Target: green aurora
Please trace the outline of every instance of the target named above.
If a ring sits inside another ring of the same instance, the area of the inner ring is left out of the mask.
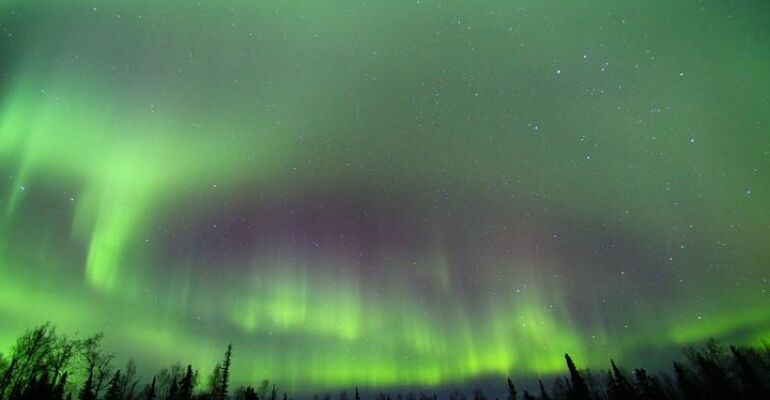
[[[4,0],[0,2],[0,349],[7,350],[15,337],[34,324],[51,321],[67,332],[103,332],[119,356],[137,355],[146,372],[175,361],[191,362],[205,372],[219,359],[227,342],[235,344],[234,380],[243,384],[268,378],[293,391],[330,390],[349,386],[454,385],[489,376],[535,377],[562,372],[565,351],[586,366],[603,367],[610,357],[629,363],[657,363],[672,348],[713,338],[754,344],[770,338],[770,3],[759,1],[378,1],[168,1]]]

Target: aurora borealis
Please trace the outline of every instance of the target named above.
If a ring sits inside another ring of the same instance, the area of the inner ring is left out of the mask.
[[[344,387],[450,386],[489,376],[542,377],[562,371],[565,351],[587,366],[603,367],[609,358],[639,364],[668,361],[669,350],[713,337],[747,345],[770,339],[770,4],[762,1],[388,1],[1,0],[0,5],[0,351],[29,326],[50,320],[66,332],[103,332],[118,356],[135,355],[147,371],[175,361],[192,362],[204,371],[217,361],[228,341],[234,344],[233,380],[242,383],[268,378],[293,391],[333,390]]]

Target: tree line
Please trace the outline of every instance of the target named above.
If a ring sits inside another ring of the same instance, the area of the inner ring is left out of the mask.
[[[290,400],[286,392],[280,395],[277,387],[266,380],[255,386],[230,387],[230,372],[233,346],[228,345],[222,359],[204,381],[192,365],[173,365],[160,371],[144,383],[138,375],[136,364],[131,360],[121,367],[114,366],[114,356],[103,348],[102,333],[82,339],[59,334],[50,323],[29,330],[18,339],[7,356],[0,355],[0,400]],[[683,360],[673,362],[671,372],[649,373],[641,367],[629,372],[611,360],[607,370],[595,371],[578,368],[569,355],[565,354],[566,375],[555,378],[548,390],[541,379],[537,390],[519,392],[511,379],[507,380],[507,400],[770,400],[770,344],[759,347],[724,347],[712,339],[700,348],[685,348]],[[438,395],[421,393],[394,394],[378,393],[373,400],[438,400]],[[491,400],[478,388],[469,396],[461,392],[450,393],[447,400]],[[350,400],[347,391],[341,391],[335,400]],[[352,400],[362,400],[356,386]],[[332,394],[326,394],[322,400],[332,400]]]

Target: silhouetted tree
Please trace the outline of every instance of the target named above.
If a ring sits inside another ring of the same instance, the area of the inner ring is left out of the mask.
[[[176,363],[162,369],[155,375],[157,379],[156,382],[156,391],[158,399],[166,400],[167,399],[174,380],[176,381],[176,395],[178,395],[179,383],[184,373],[184,368],[180,363]]]
[[[682,364],[678,362],[673,362],[673,366],[678,387],[683,397],[687,400],[697,400],[701,398],[699,387],[700,386],[693,374]]]
[[[80,391],[79,396],[79,400],[96,400],[96,395],[94,392],[94,384],[93,371],[89,371],[87,378]]]
[[[265,400],[266,400],[269,394],[270,386],[270,381],[266,379],[262,381],[261,382],[257,391],[257,393],[260,399]],[[316,400],[318,400],[317,397],[316,395]]]
[[[659,376],[658,382],[664,394],[664,398],[668,400],[681,400],[681,396],[679,392],[675,381],[670,374],[666,373],[661,373]]]
[[[232,351],[232,345],[228,344],[227,348],[223,362],[221,366],[221,381],[219,382],[219,386],[214,395],[214,400],[223,400],[227,399],[228,394],[228,390],[230,371]]]
[[[72,339],[57,333],[55,327],[47,323],[26,331],[13,345],[10,361],[3,358],[0,362],[0,399],[7,398],[19,399],[24,396],[44,396],[49,397],[53,396],[53,391],[61,378],[61,374],[72,362],[75,357],[80,351],[81,341]]]
[[[178,400],[192,400],[193,391],[195,384],[195,379],[193,371],[191,365],[188,365],[185,374],[182,378],[180,382],[179,387]]]
[[[116,370],[113,377],[110,381],[105,395],[105,400],[121,400],[122,396],[122,393],[120,385],[121,383],[121,374],[120,370]]]
[[[146,386],[144,398],[146,400],[155,400],[157,399],[156,378],[154,375],[150,385]]]
[[[539,381],[540,395],[540,400],[551,400],[551,399],[546,390],[542,381],[543,380],[537,380]]]
[[[517,393],[515,387],[510,378],[509,376],[507,379],[507,399],[510,400],[516,400],[517,396]]]
[[[26,400],[51,399],[53,395],[54,388],[51,383],[48,370],[44,370],[39,377],[33,377],[20,397],[21,399]]]
[[[65,336],[58,336],[55,340],[54,349],[50,363],[52,382],[58,384],[66,370],[74,359],[83,351],[84,340],[72,339]]]
[[[221,366],[218,362],[213,369],[208,381],[209,391],[211,395],[212,400],[219,400],[219,390],[220,392],[222,378],[221,373]]]
[[[466,400],[466,397],[464,393],[457,391],[455,391],[449,394],[449,400]],[[407,397],[407,400],[409,399],[408,395]]]
[[[240,392],[236,397],[237,400],[258,400],[259,398],[255,389],[251,386],[246,386],[245,388],[241,388],[238,392]]]
[[[8,369],[9,364],[8,362],[2,353],[0,353],[0,377],[3,375],[6,370],[7,367]]]
[[[258,400],[259,398],[256,392],[250,385],[246,393],[245,400]]]
[[[589,397],[593,399],[597,399],[605,397],[606,389],[602,381],[593,375],[590,369],[586,369],[580,372],[583,377],[589,392]]]
[[[626,376],[617,366],[613,360],[611,360],[611,369],[608,374],[607,383],[607,396],[609,400],[631,400],[636,398],[636,394],[633,386]]]
[[[553,384],[552,391],[552,397],[556,400],[567,400],[569,396],[570,386],[568,379],[564,377],[556,377]]]
[[[658,383],[651,377],[647,374],[646,370],[639,368],[634,371],[635,380],[634,384],[638,398],[642,400],[658,400],[663,398],[664,393]]]
[[[686,363],[673,362],[673,375],[661,374],[652,375],[643,369],[636,369],[631,378],[612,360],[605,379],[598,379],[587,369],[578,370],[569,355],[565,355],[569,377],[557,377],[550,395],[539,380],[539,398],[524,390],[519,397],[524,400],[590,400],[766,400],[770,399],[770,345],[760,348],[738,348],[730,345],[729,352],[712,340],[700,349],[685,349]],[[127,363],[125,369],[113,370],[110,366],[112,355],[106,354],[101,347],[101,334],[82,340],[59,336],[49,324],[28,331],[17,341],[10,354],[0,358],[0,400],[70,400],[75,392],[80,400],[138,400],[134,393],[139,381],[136,377],[136,365],[132,360]],[[222,363],[216,365],[209,380],[209,393],[194,397],[193,393],[198,377],[190,364],[184,369],[179,363],[160,371],[139,395],[144,400],[223,400],[228,398],[232,346],[228,346]],[[251,386],[239,387],[234,394],[234,400],[277,400],[279,394],[276,385],[264,379],[258,390]],[[380,400],[438,400],[437,396],[420,393],[417,398],[412,392],[405,396],[380,393],[376,398]],[[72,366],[82,367],[84,379],[74,391],[66,389]],[[514,383],[507,378],[507,400],[518,400]],[[483,392],[479,388],[473,392],[473,400],[488,400]],[[460,391],[449,394],[449,400],[466,400]],[[339,392],[338,400],[348,400],[348,392]],[[354,400],[361,400],[359,389],[355,387]],[[288,400],[287,392],[283,392],[282,400]],[[331,400],[332,396],[327,393],[323,400]]]
[[[88,388],[94,399],[98,397],[108,377],[111,373],[110,363],[112,362],[113,354],[105,354],[101,347],[101,342],[103,338],[103,334],[98,334],[83,341],[83,357],[86,365],[86,369],[88,376]],[[83,393],[87,396],[89,394]]]
[[[571,383],[569,390],[569,400],[590,400],[590,393],[587,385],[584,379],[576,367],[573,361],[569,355],[565,353],[565,358],[570,376]]]
[[[166,398],[166,400],[179,400],[179,392],[178,375],[174,374],[171,381]]]
[[[705,385],[706,389],[703,394],[709,399],[720,399],[732,397],[735,393],[736,389],[728,372],[728,360],[724,350],[715,340],[710,339],[702,349],[696,350],[689,348],[685,350],[685,354],[693,367],[697,369],[701,378],[701,383]]]
[[[15,350],[13,356],[10,362],[5,367],[2,376],[0,379],[0,399],[2,399],[7,388],[11,383],[13,379],[13,373],[15,370],[20,358],[20,357]]]
[[[768,390],[768,386],[763,382],[753,364],[746,353],[742,350],[734,346],[730,346],[730,350],[734,357],[738,376],[743,386],[746,398],[751,399],[766,399],[770,398],[770,390]]]
[[[29,331],[19,339],[13,349],[14,353],[19,355],[19,362],[14,366],[13,377],[14,377],[13,386],[17,397],[28,391],[33,392],[36,388],[32,389],[31,386],[39,386],[38,378],[40,373],[46,368],[57,338],[54,327],[51,324],[47,323]]]
[[[139,385],[139,380],[136,375],[137,375],[137,369],[135,361],[131,358],[126,364],[125,368],[125,372],[121,374],[121,380],[119,385],[120,387],[121,399],[126,400],[135,400],[135,393],[137,385]]]
[[[68,379],[68,372],[64,371],[60,377],[54,388],[53,393],[53,400],[64,400],[65,396],[64,395]]]

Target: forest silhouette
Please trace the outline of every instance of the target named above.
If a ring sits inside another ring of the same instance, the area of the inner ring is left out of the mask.
[[[103,348],[102,333],[86,338],[74,338],[58,333],[53,325],[45,324],[29,330],[18,339],[8,355],[0,356],[0,400],[226,400],[290,400],[289,395],[267,380],[253,386],[230,387],[230,371],[233,348],[228,344],[221,360],[207,377],[201,377],[194,366],[176,364],[163,369],[144,382],[139,376],[136,363],[131,361],[120,367],[114,365],[114,355]],[[652,374],[641,368],[628,371],[611,360],[606,370],[596,371],[578,368],[570,356],[565,354],[565,376],[556,377],[548,388],[541,379],[535,392],[519,391],[511,379],[507,379],[507,400],[651,400],[655,399],[686,400],[770,400],[770,344],[759,347],[723,347],[713,339],[698,348],[685,348],[682,360],[673,362],[671,371]],[[439,400],[438,395],[421,393],[394,394],[378,393],[371,400]],[[477,388],[470,395],[460,392],[451,393],[447,400],[492,400]],[[324,394],[323,400],[350,400],[346,390],[335,396]],[[353,400],[362,400],[358,387],[353,387]]]

